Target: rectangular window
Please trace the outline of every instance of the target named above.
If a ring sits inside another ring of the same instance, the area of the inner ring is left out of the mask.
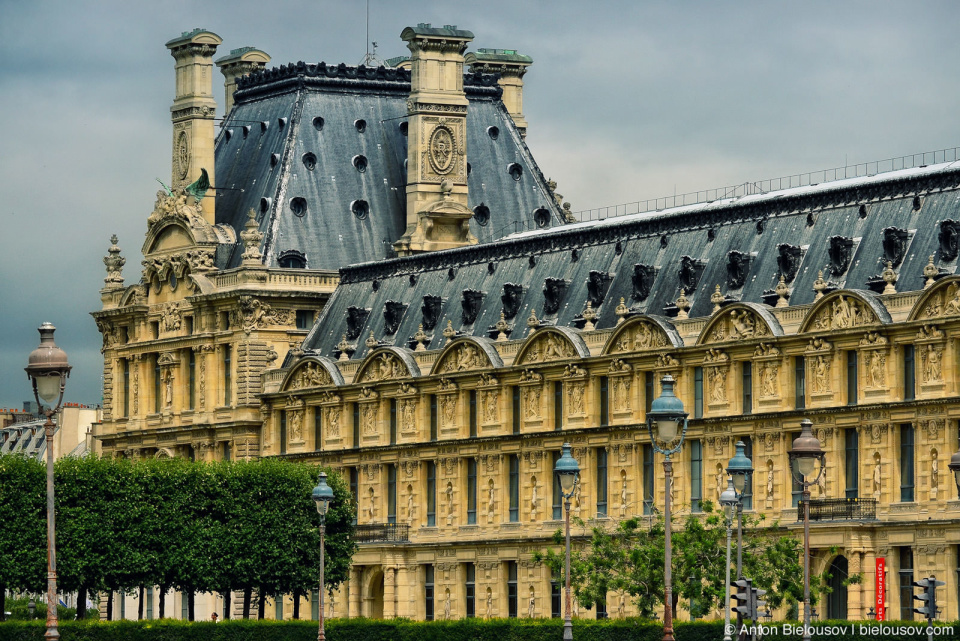
[[[912,424],[902,424],[900,427],[900,502],[912,502],[915,500],[914,455],[914,428]]]
[[[516,561],[507,561],[507,584],[508,618],[517,618],[518,612],[518,601],[517,578],[518,574]]]
[[[187,621],[189,618],[189,599],[187,593],[180,593],[181,609],[181,620]],[[282,619],[282,608],[278,608],[279,612],[277,619]],[[278,604],[282,604],[282,602],[279,598],[277,601]]]
[[[469,395],[469,437],[476,437],[478,432],[477,398],[477,390],[470,390]]]
[[[805,360],[805,356],[798,356],[794,358],[795,405],[796,409],[805,409],[805,395],[806,387],[805,383],[806,377]]]
[[[605,601],[598,601],[596,604],[596,620],[604,620],[609,618]]]
[[[430,460],[426,465],[426,507],[427,527],[436,527],[436,463]]]
[[[607,452],[605,448],[601,447],[596,449],[596,471],[597,499],[596,510],[598,516],[607,516],[607,511],[608,487],[607,480]]]
[[[280,412],[279,437],[280,454],[285,454],[287,446],[287,414],[285,410]]]
[[[148,324],[150,325],[150,332],[151,338],[155,340],[159,338],[159,321],[152,321]]]
[[[791,507],[798,507],[802,496],[802,485],[795,477],[792,473],[789,474],[791,481]],[[792,449],[792,444],[795,439],[799,437],[800,433],[792,433],[788,435],[788,441],[789,449]],[[788,461],[786,470],[791,470],[790,465]]]
[[[283,597],[281,596],[276,598],[275,603],[275,620],[283,620]]]
[[[223,460],[228,462],[232,460],[232,448],[230,442],[223,442]]]
[[[702,445],[700,440],[691,440],[691,449],[690,479],[691,489],[691,510],[694,512],[702,512],[701,505],[703,489],[703,466]]]
[[[193,334],[194,328],[194,320],[192,316],[185,316],[185,323],[186,333],[188,336]]]
[[[360,447],[360,408],[359,403],[352,403],[352,421],[353,443],[353,447]]]
[[[470,457],[467,461],[467,525],[475,525],[477,521],[477,494],[478,490],[477,479],[477,460]]]
[[[190,350],[188,358],[188,405],[191,410],[195,409],[196,401],[196,357],[194,351]]]
[[[649,515],[653,514],[654,504],[655,477],[654,462],[654,451],[652,445],[646,444],[642,446],[642,467],[643,489],[643,515]]]
[[[856,350],[846,351],[847,361],[847,405],[853,405],[857,404],[858,388],[858,358]]]
[[[387,479],[387,522],[393,524],[397,523],[397,467],[394,463],[387,465],[388,478]]]
[[[229,406],[232,402],[232,350],[230,345],[224,345],[223,350],[224,389],[224,406]]]
[[[914,620],[914,615],[913,611],[914,605],[913,599],[914,591],[912,584],[914,580],[912,547],[899,547],[899,573],[900,613],[899,619],[903,621]]]
[[[130,364],[128,359],[122,359],[121,364],[123,384],[122,417],[129,417],[130,399]]]
[[[703,418],[703,390],[703,367],[695,367],[694,372],[694,419]]]
[[[599,376],[599,422],[600,426],[607,426],[609,423],[609,392],[608,377],[604,376]]]
[[[314,314],[313,310],[296,310],[296,326],[298,330],[308,330],[312,327],[314,319]]]
[[[147,619],[154,619],[154,590],[153,586],[148,586],[146,589],[146,610],[145,615]]]
[[[512,388],[512,430],[513,434],[520,434],[521,430],[521,396],[520,389],[517,385]]]
[[[914,400],[916,395],[915,384],[915,347],[912,345],[905,345],[903,349],[903,373],[904,395],[904,400]]]
[[[162,373],[159,361],[159,355],[153,355],[153,376],[154,398],[154,412],[158,414],[161,410],[162,388]]]
[[[396,444],[397,440],[397,399],[392,398],[389,405],[390,409],[390,445]]]
[[[553,491],[552,504],[553,520],[560,520],[563,518],[562,509],[562,492],[558,476],[557,474],[552,474],[553,478]],[[557,462],[561,456],[561,452],[552,452],[552,465],[551,469],[555,469]]]
[[[857,498],[859,490],[859,436],[856,428],[844,429],[845,449],[845,469],[846,483],[845,494],[846,498]]]
[[[754,474],[747,474],[746,480],[742,494],[742,505],[744,510],[752,510],[753,484],[753,480]],[[744,452],[746,457],[753,460],[752,441],[751,437],[744,436],[739,439],[745,444]]]
[[[353,520],[353,524],[357,523],[356,513],[359,505],[359,493],[358,482],[359,478],[358,469],[352,466],[349,470],[349,483],[350,491],[354,507],[355,507]]]
[[[430,440],[435,442],[438,438],[438,407],[436,395],[432,394],[429,396],[430,404]]]
[[[322,427],[323,411],[319,405],[314,408],[314,433],[315,451],[322,451],[322,443],[323,431]]]
[[[651,409],[653,401],[655,397],[655,382],[654,372],[650,371],[644,372],[644,384],[645,412],[649,412]]]
[[[225,331],[230,329],[230,313],[227,311],[221,311],[220,314],[220,329]]]
[[[563,415],[564,411],[563,406],[563,384],[560,380],[553,383],[554,399],[554,431],[561,431],[563,428]]]
[[[519,470],[520,464],[518,455],[514,454],[509,456],[509,522],[519,522],[519,487],[520,483],[519,474]]]
[[[474,563],[467,563],[465,566],[465,613],[467,618],[471,618],[475,617],[475,594],[476,572],[476,567]]]
[[[425,573],[424,589],[425,605],[425,620],[430,621],[434,620],[434,567],[432,564],[424,565]]]
[[[561,578],[560,571],[551,572],[550,592],[551,602],[551,618],[560,618],[562,615]]]
[[[316,621],[319,619],[319,590],[311,590],[311,620]]]
[[[743,405],[742,414],[751,414],[753,409],[752,400],[752,362],[743,362],[741,371],[742,375],[742,403]]]

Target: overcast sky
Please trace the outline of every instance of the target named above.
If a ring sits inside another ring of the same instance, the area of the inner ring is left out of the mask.
[[[559,181],[558,191],[578,210],[957,146],[959,2],[696,2],[487,0],[483,2],[370,0],[370,39],[378,41],[382,59],[407,53],[399,32],[417,23],[455,24],[476,34],[472,47],[515,48],[536,61],[525,78],[524,110],[529,122],[528,143],[545,174]],[[128,285],[140,278],[140,249],[160,178],[169,181],[171,151],[169,109],[173,96],[173,62],[163,43],[194,26],[209,29],[224,38],[218,57],[240,46],[254,45],[271,55],[275,65],[299,60],[357,64],[365,53],[365,16],[363,0],[152,2],[0,0],[0,407],[18,407],[32,395],[22,367],[38,341],[37,326],[48,319],[58,327],[57,338],[75,367],[65,395],[69,402],[101,402],[100,338],[89,312],[100,308],[99,291],[105,274],[102,261],[111,233],[119,234]],[[215,75],[216,97],[222,97],[222,77]]]

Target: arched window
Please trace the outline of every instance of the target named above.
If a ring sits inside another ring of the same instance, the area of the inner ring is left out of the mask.
[[[298,250],[287,250],[280,254],[278,258],[278,264],[280,268],[301,269],[307,269],[306,256]]]

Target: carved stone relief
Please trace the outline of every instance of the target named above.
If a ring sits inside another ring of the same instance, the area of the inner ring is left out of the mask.
[[[656,274],[656,268],[650,265],[638,264],[633,265],[633,272],[631,276],[632,282],[632,298],[637,301],[641,302],[647,299],[651,291]]]
[[[372,362],[365,366],[357,381],[358,383],[373,382],[402,378],[408,376],[408,371],[406,366],[399,357],[390,352],[381,352]]]
[[[840,295],[834,298],[830,307],[825,307],[818,312],[812,323],[812,328],[816,331],[828,331],[852,328],[877,323],[877,318],[873,311],[857,298],[844,295]]]
[[[522,363],[548,362],[552,361],[572,358],[576,356],[576,352],[573,346],[564,338],[552,332],[541,332],[533,341],[523,356]]]
[[[554,278],[546,278],[544,282],[544,287],[543,291],[544,297],[544,313],[548,315],[555,314],[558,312],[566,290],[567,283],[564,279]]]
[[[617,340],[611,349],[611,353],[620,353],[637,351],[641,350],[662,348],[667,346],[667,336],[660,327],[647,321],[640,321],[632,328],[621,333]]]
[[[314,362],[310,362],[298,371],[295,375],[289,387],[292,390],[322,386],[332,384],[332,380],[328,372],[321,366]]]
[[[440,366],[437,371],[441,373],[449,373],[475,369],[483,367],[489,366],[489,360],[475,344],[469,341],[463,342],[444,356],[444,361]]]

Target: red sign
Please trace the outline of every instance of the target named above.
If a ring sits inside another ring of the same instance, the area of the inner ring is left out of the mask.
[[[885,576],[885,559],[879,556],[876,560],[875,597],[875,601],[876,621],[885,621],[885,593],[886,589]]]

